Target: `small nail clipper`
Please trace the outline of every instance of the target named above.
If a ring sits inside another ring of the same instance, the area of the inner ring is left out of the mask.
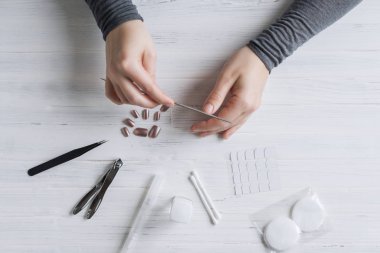
[[[107,170],[107,171],[93,188],[83,196],[83,197],[74,208],[72,212],[75,215],[85,208],[89,203],[90,205],[85,215],[85,218],[90,219],[95,213],[99,207],[107,190],[120,168],[122,167],[123,163],[121,159],[117,159],[113,164],[111,168]]]

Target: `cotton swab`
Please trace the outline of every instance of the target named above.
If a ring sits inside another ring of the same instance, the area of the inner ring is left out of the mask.
[[[201,190],[198,185],[194,176],[192,175],[191,174],[189,178],[190,180],[194,186],[201,200],[201,201],[205,208],[213,224],[215,225],[219,222],[218,221],[215,217],[206,200],[203,195]]]
[[[221,219],[221,215],[217,210],[213,202],[208,194],[205,189],[205,188],[200,180],[199,175],[194,169],[191,173],[191,175],[193,175],[196,180],[197,183],[205,198],[205,199],[210,207],[210,208],[213,212],[214,215],[216,219]]]

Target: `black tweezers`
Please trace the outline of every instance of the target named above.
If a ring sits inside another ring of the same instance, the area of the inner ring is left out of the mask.
[[[28,174],[29,176],[33,176],[51,168],[71,160],[78,157],[91,150],[108,141],[104,140],[99,142],[88,145],[84,147],[78,148],[70,151],[64,154],[54,158],[50,160],[32,168],[28,170]]]
[[[95,213],[99,207],[101,203],[106,191],[116,175],[123,163],[121,159],[117,159],[113,164],[111,168],[107,170],[107,171],[96,185],[87,193],[83,197],[73,209],[72,213],[75,215],[85,208],[91,201],[90,206],[85,215],[85,218],[90,219]]]

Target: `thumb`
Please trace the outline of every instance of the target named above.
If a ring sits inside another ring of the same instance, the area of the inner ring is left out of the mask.
[[[235,82],[236,78],[226,77],[225,75],[221,75],[217,80],[215,85],[213,89],[208,96],[204,104],[203,109],[206,113],[212,114],[216,112],[220,107],[225,99],[228,93]]]

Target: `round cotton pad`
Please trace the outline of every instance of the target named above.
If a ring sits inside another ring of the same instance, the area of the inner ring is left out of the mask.
[[[306,197],[299,200],[294,206],[292,210],[292,218],[297,224],[303,232],[309,232],[314,231],[319,229],[324,222],[325,216],[325,212],[323,207],[316,197]]]
[[[299,229],[296,223],[292,220],[286,217],[280,217],[273,220],[265,227],[264,234],[264,239],[268,246],[275,250],[281,251],[286,250],[296,244],[299,238]]]
[[[191,200],[183,197],[177,197],[179,196],[172,198],[172,205],[170,213],[170,219],[173,221],[183,223],[188,223],[190,222],[193,210],[193,205]]]

